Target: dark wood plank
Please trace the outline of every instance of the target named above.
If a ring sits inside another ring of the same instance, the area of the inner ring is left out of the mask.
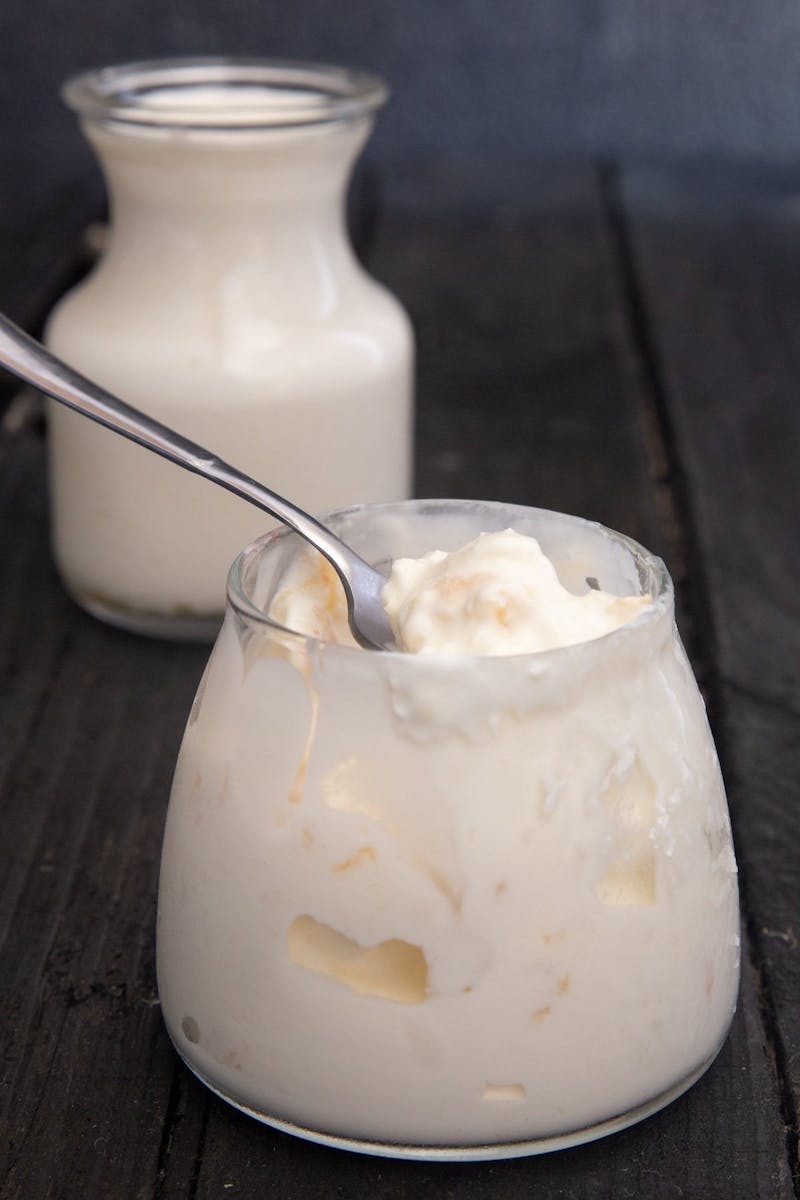
[[[172,768],[184,721],[206,654],[204,649],[143,641],[109,630],[81,614],[63,595],[50,568],[44,509],[43,446],[27,436],[2,446],[2,543],[13,551],[0,559],[4,627],[0,664],[4,715],[0,745],[0,809],[7,834],[0,849],[0,1009],[3,1013],[0,1172],[2,1196],[151,1196],[157,1176],[159,1148],[176,1063],[161,1024],[155,988],[153,942],[159,845]]]
[[[665,552],[667,548],[655,506],[642,444],[641,412],[619,343],[613,273],[592,170],[550,170],[543,180],[531,164],[526,208],[514,210],[487,207],[465,220],[419,216],[397,224],[373,267],[406,302],[417,328],[419,360],[417,494],[497,498],[589,515]]]
[[[800,520],[800,405],[796,396],[800,377],[800,230],[797,223],[797,175],[729,171],[710,180],[695,173],[669,174],[652,170],[626,173],[623,194],[632,218],[632,248],[651,331],[655,369],[669,405],[670,433],[681,468],[682,507],[690,524],[695,557],[703,564],[699,585],[706,602],[702,619],[714,666],[709,685],[729,787],[743,890],[770,1044],[780,1076],[790,1162],[796,1174],[800,1084],[800,822],[797,805],[800,788],[800,564],[796,537]]]
[[[63,182],[57,190],[41,193],[32,180],[14,177],[5,181],[0,206],[0,310],[29,329],[37,331],[46,312],[83,269],[92,255],[85,237],[87,229],[105,207],[99,180],[95,175],[90,179],[83,174]]]

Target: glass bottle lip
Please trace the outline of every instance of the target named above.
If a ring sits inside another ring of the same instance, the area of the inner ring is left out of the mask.
[[[671,577],[663,561],[632,538],[587,519],[554,511],[510,504],[456,499],[436,499],[358,505],[324,514],[320,519],[346,538],[350,531],[346,526],[348,519],[397,514],[465,510],[504,511],[504,513],[537,514],[577,528],[584,527],[627,552],[638,574],[641,586],[648,591],[653,601],[641,614],[608,633],[582,642],[547,650],[496,657],[446,654],[411,655],[399,650],[387,650],[376,657],[386,660],[411,660],[433,670],[439,664],[449,671],[456,662],[489,664],[489,669],[504,669],[504,665],[530,661],[558,660],[600,645],[609,646],[644,635],[665,615],[674,621],[674,588]],[[358,647],[326,641],[281,624],[255,602],[248,576],[265,554],[292,540],[300,547],[303,540],[289,528],[281,526],[260,537],[242,550],[231,566],[227,582],[227,604],[246,625],[268,629],[298,647],[324,647],[338,654],[375,658],[375,654]]]
[[[389,97],[389,88],[380,77],[334,65],[289,60],[230,56],[169,58],[122,63],[84,72],[68,79],[61,90],[64,102],[80,116],[91,121],[130,126],[224,131],[229,130],[280,129],[332,123],[367,116],[381,107]]]

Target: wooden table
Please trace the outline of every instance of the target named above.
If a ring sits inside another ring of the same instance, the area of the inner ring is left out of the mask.
[[[500,498],[588,515],[632,535],[665,557],[679,588],[681,630],[704,689],[728,787],[743,889],[743,971],[740,1004],[728,1042],[711,1070],[685,1097],[639,1126],[595,1144],[539,1158],[469,1166],[402,1163],[323,1149],[268,1130],[216,1100],[180,1065],[163,1029],[156,991],[153,938],[160,839],[175,755],[207,649],[138,639],[94,622],[65,598],[49,562],[42,432],[31,420],[7,420],[0,444],[0,803],[0,1013],[2,1061],[0,1194],[3,1200],[238,1197],[499,1200],[522,1198],[787,1198],[798,1195],[798,1097],[800,1090],[800,490],[800,177],[765,171],[560,168],[518,163],[530,183],[505,204],[486,197],[456,211],[435,190],[425,212],[386,212],[376,232],[370,266],[404,298],[420,339],[417,494]],[[0,244],[4,307],[32,322],[56,276],[41,229],[31,246]],[[78,204],[61,209],[60,232],[78,220]]]

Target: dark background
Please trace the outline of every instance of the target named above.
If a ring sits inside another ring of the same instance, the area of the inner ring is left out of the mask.
[[[389,80],[395,95],[370,147],[371,162],[380,164],[386,193],[392,204],[413,206],[433,199],[429,180],[420,191],[418,166],[446,155],[448,160],[486,163],[486,172],[443,170],[440,185],[446,202],[465,206],[475,199],[500,203],[516,188],[525,189],[525,175],[501,170],[509,158],[721,158],[794,161],[800,147],[800,5],[794,0],[394,0],[111,0],[1,0],[0,19],[0,221],[6,232],[84,174],[88,158],[71,117],[62,107],[57,94],[62,80],[78,70],[128,59],[175,54],[237,53],[324,60],[376,70]]]

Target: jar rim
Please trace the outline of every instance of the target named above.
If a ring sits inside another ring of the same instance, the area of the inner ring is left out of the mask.
[[[129,126],[227,131],[289,128],[325,124],[364,117],[382,107],[389,97],[388,85],[378,76],[335,65],[294,60],[238,56],[210,56],[155,59],[116,64],[79,73],[66,81],[60,92],[65,103],[78,115],[91,121]]]
[[[605,634],[585,641],[551,649],[509,655],[481,656],[431,653],[423,656],[427,666],[443,663],[447,668],[457,661],[510,663],[534,659],[540,661],[570,654],[585,647],[640,635],[665,614],[672,616],[674,609],[674,586],[670,575],[662,559],[628,536],[589,519],[545,509],[499,502],[461,499],[415,500],[359,505],[333,511],[319,517],[323,523],[332,525],[338,534],[345,536],[336,525],[353,517],[411,512],[480,509],[535,514],[589,530],[629,552],[642,584],[647,578],[652,602],[637,616]],[[358,646],[347,645],[318,638],[278,622],[256,603],[249,591],[246,576],[249,568],[277,543],[294,539],[299,547],[304,544],[300,536],[287,527],[278,527],[259,537],[242,550],[231,566],[227,582],[227,604],[246,624],[265,627],[296,644],[362,656],[371,653]],[[409,660],[421,658],[400,650],[380,651],[380,658]]]

